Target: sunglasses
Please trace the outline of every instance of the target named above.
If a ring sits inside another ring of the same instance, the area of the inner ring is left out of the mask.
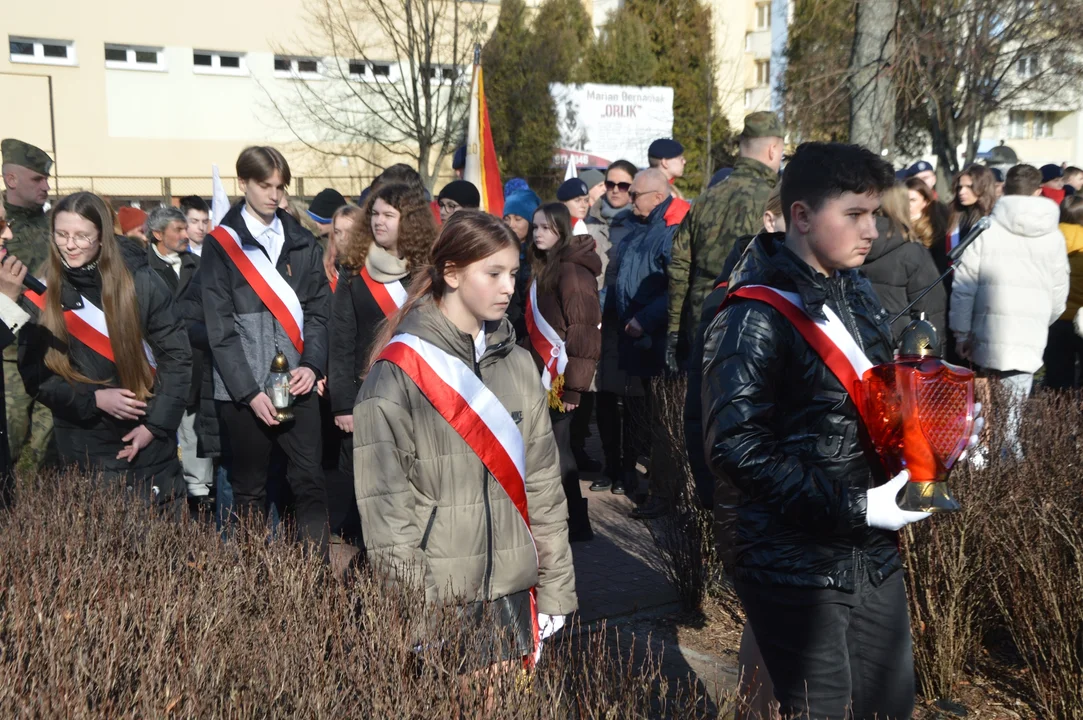
[[[628,192],[631,186],[631,182],[615,182],[606,180],[604,184],[606,189],[609,190],[618,189],[622,192]]]

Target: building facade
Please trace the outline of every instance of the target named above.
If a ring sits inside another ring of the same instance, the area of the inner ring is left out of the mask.
[[[286,152],[295,175],[315,186],[309,195],[330,184],[354,195],[379,170],[363,160],[334,151],[344,139],[326,131],[313,133],[326,153],[313,152],[299,142],[278,108],[297,104],[299,83],[306,81],[317,88],[329,58],[302,54],[304,49],[326,45],[326,38],[313,33],[311,4],[294,0],[216,2],[197,0],[174,6],[172,17],[137,0],[55,0],[46,11],[32,3],[9,3],[1,15],[6,51],[0,55],[0,93],[6,99],[0,117],[0,137],[16,137],[36,144],[54,155],[62,192],[85,187],[116,196],[210,194],[210,165],[217,162],[224,177],[233,176],[233,164],[240,150],[251,144],[276,144]],[[340,58],[350,78],[392,83],[403,70],[391,49],[380,51],[378,42],[362,59]],[[464,65],[433,68],[434,80],[452,83],[463,72],[469,82],[469,55],[460,53]],[[476,9],[494,26],[497,4],[477,3]],[[401,159],[386,151],[376,156],[383,165]],[[360,34],[374,32],[375,23],[357,28]]]

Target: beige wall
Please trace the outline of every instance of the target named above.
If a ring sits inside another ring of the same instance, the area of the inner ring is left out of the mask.
[[[715,46],[720,104],[734,131],[739,133],[743,125],[743,118],[750,112],[770,109],[771,97],[767,86],[758,86],[756,80],[756,60],[771,59],[771,30],[756,30],[757,0],[713,0],[711,4],[713,15]]]
[[[191,0],[174,8],[178,18],[172,22],[155,7],[133,0],[54,0],[44,13],[40,4],[5,2],[0,24],[4,52],[0,53],[0,97],[6,98],[0,116],[0,137],[20,137],[51,151],[47,81],[20,75],[52,75],[56,133],[55,155],[60,176],[208,176],[211,163],[219,163],[223,175],[233,175],[232,165],[240,149],[252,143],[274,143],[286,151],[296,175],[371,175],[373,170],[353,159],[325,158],[302,149],[271,107],[267,97],[289,98],[295,82],[274,77],[274,50],[300,53],[317,43],[307,32],[305,4],[299,0]],[[9,35],[75,41],[78,66],[11,63],[7,42]],[[165,72],[105,68],[104,43],[164,47]],[[247,76],[210,75],[193,73],[192,49],[247,52]],[[488,27],[495,25],[495,5],[483,9],[494,16]]]

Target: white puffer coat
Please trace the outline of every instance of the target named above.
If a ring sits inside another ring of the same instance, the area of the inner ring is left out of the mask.
[[[1064,237],[1058,228],[1059,208],[1052,200],[1036,196],[1003,196],[992,210],[992,226],[965,251],[955,271],[950,302],[950,327],[956,335],[972,334],[971,360],[981,367],[1001,371],[1035,372],[1042,366],[1048,328],[1065,311],[1069,282],[1069,267]]]

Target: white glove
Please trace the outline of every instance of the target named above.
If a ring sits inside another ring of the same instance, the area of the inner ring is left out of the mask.
[[[542,613],[538,613],[537,617],[539,628],[539,640],[545,640],[559,630],[565,625],[566,620],[566,616],[552,616]]]
[[[1074,325],[1076,333],[1081,337],[1083,337],[1083,306],[1077,312],[1074,319]]]
[[[983,407],[982,403],[975,403],[973,407],[974,419],[972,434],[969,438],[967,444],[956,462],[960,463],[967,457],[969,451],[977,446],[979,441],[979,437],[985,425],[985,419],[981,415]],[[976,457],[982,456],[980,451]]]
[[[931,513],[906,511],[899,508],[896,498],[899,492],[909,480],[909,471],[904,470],[882,486],[867,490],[866,522],[871,527],[885,530],[896,531],[909,524],[929,517]]]

